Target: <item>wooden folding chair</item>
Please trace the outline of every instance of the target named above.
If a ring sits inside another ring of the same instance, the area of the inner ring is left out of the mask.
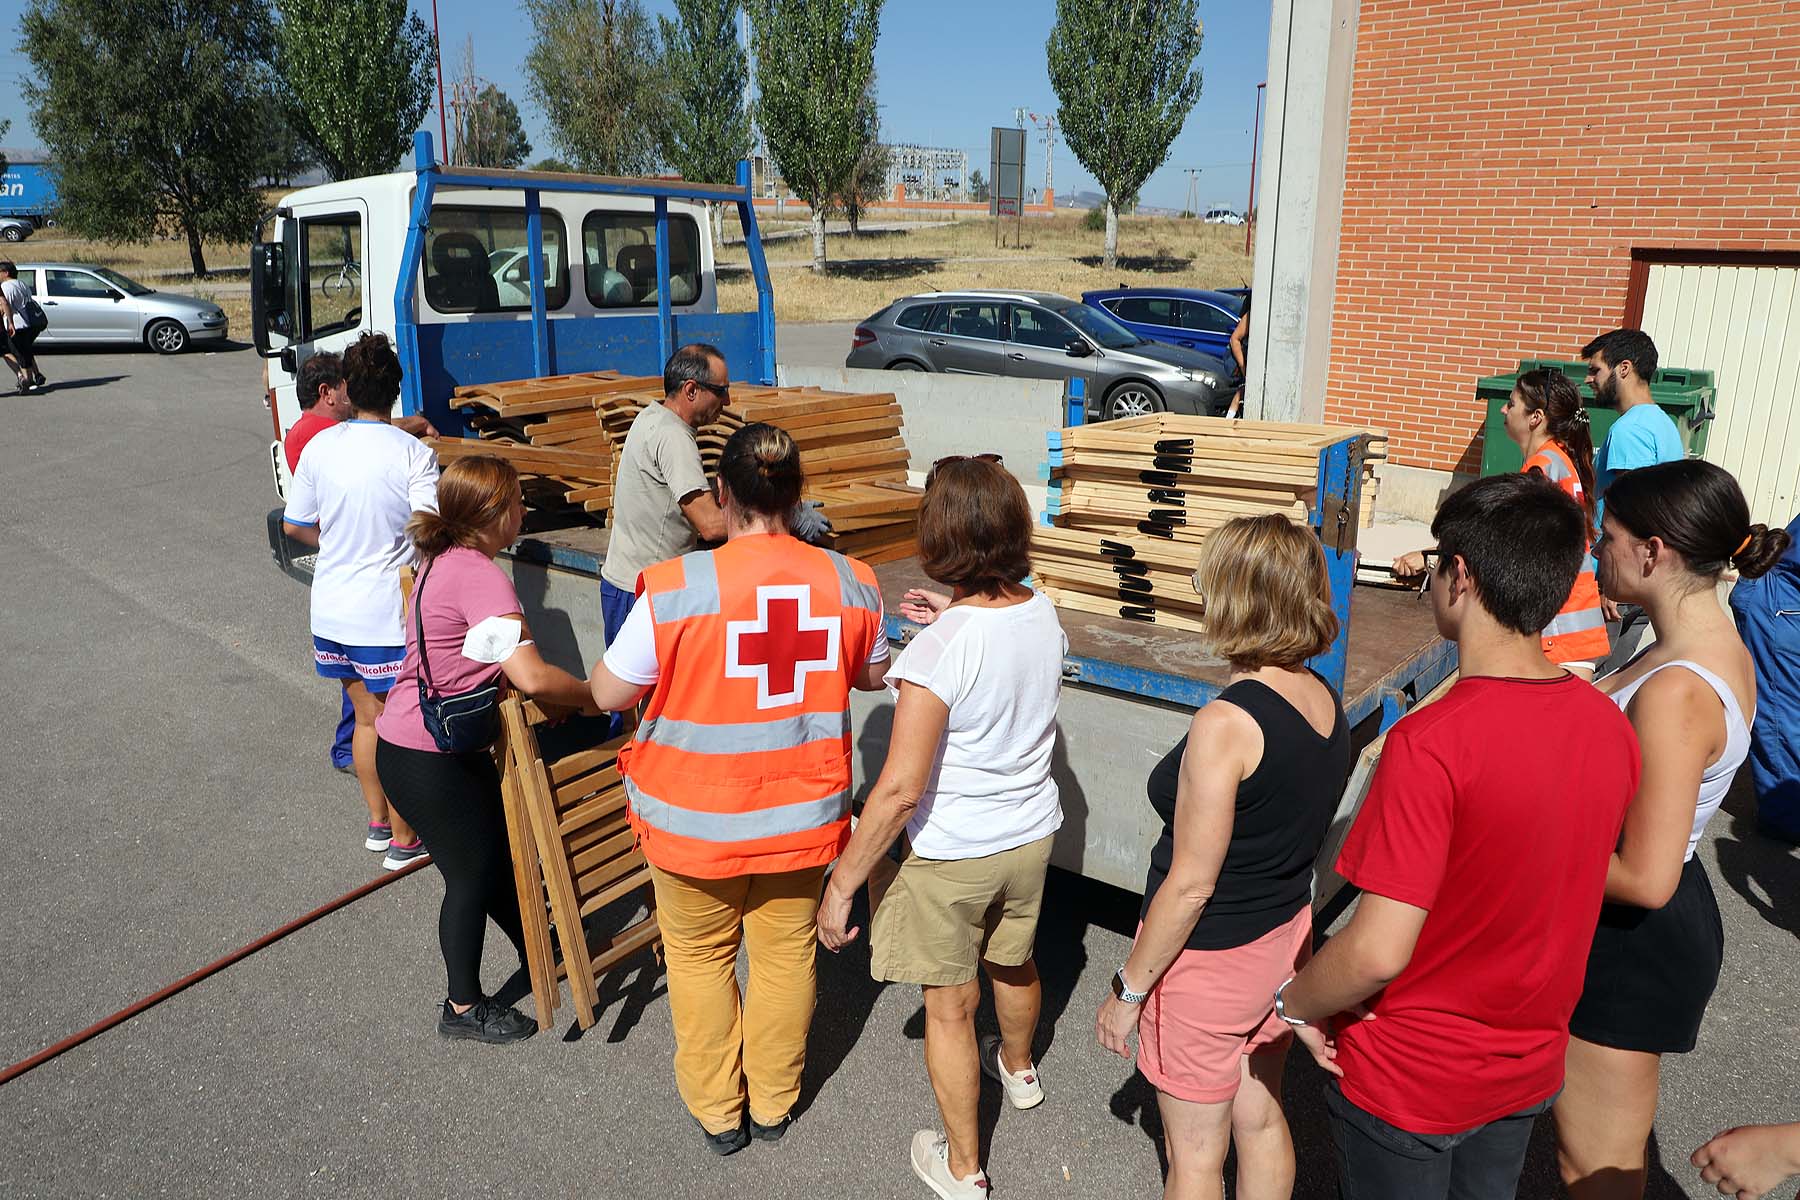
[[[542,1014],[554,996],[559,973],[567,977],[580,1028],[592,1028],[598,1003],[597,977],[644,947],[660,945],[649,869],[627,820],[624,788],[616,767],[617,752],[631,733],[547,763],[541,752],[535,726],[543,722],[543,714],[511,694],[502,703],[506,763],[513,803],[521,800],[535,847],[536,864],[522,863],[524,840],[514,833],[515,880],[520,889],[521,908],[543,913],[541,897],[546,890],[563,961],[558,966],[546,952],[550,932],[544,928],[538,950],[544,967],[531,970],[534,994]],[[585,918],[640,889],[648,913],[597,946],[590,943]],[[528,951],[538,937],[527,923]],[[541,883],[532,880],[534,865]]]
[[[507,705],[523,709],[525,718],[542,718],[535,705],[523,704],[515,694],[503,701],[503,723],[494,751],[501,776],[503,806],[526,948],[526,961],[539,1026],[548,1027],[560,1002],[560,979],[566,974],[563,964],[555,958],[547,905],[547,892],[521,780],[524,768],[514,763],[510,725],[504,718]]]

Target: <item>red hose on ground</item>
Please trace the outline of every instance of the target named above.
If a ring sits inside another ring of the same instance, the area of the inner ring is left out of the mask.
[[[431,862],[428,854],[395,871],[387,873],[315,909],[75,1034],[1,1071],[0,1082],[2,1086],[149,1009],[184,990],[343,907],[422,868]]]

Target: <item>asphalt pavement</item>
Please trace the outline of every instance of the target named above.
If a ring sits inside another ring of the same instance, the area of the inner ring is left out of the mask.
[[[0,1010],[0,1067],[37,1051],[378,874],[377,857],[361,849],[362,807],[354,784],[326,762],[337,692],[311,672],[305,591],[269,561],[263,516],[275,502],[266,459],[271,433],[253,352],[240,348],[164,359],[145,353],[45,353],[50,391],[0,400],[0,659],[16,703],[5,741],[15,778],[0,818],[0,941],[9,1001]],[[576,1038],[571,1020],[509,1049],[440,1042],[432,1027],[444,982],[434,934],[440,883],[428,869],[355,903],[0,1089],[0,1197],[294,1196],[923,1197],[905,1162],[908,1138],[936,1120],[920,1057],[922,1018],[916,989],[871,984],[863,947],[821,958],[820,999],[801,1117],[786,1140],[719,1161],[705,1151],[673,1088],[667,997],[649,958],[606,984],[600,1024]],[[1039,1056],[1049,1101],[1034,1112],[1003,1111],[991,1090],[983,1111],[997,1196],[1154,1196],[1160,1186],[1153,1095],[1142,1079],[1093,1043],[1092,1012],[1129,944],[1135,898],[1057,874],[1038,941],[1047,999]],[[1800,957],[1800,857],[1752,833],[1742,786],[1703,844],[1728,931],[1726,970],[1696,1052],[1667,1063],[1654,1196],[1707,1195],[1684,1156],[1719,1127],[1800,1114],[1800,1047],[1791,997]],[[1288,1081],[1305,1200],[1335,1194],[1317,1070],[1294,1058]],[[784,359],[841,363],[849,327],[782,328]],[[1548,1138],[1541,1129],[1520,1195],[1552,1194]],[[487,983],[496,988],[512,967],[496,935],[489,948]]]

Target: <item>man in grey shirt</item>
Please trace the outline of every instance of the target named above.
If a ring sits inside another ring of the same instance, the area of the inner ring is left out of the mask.
[[[726,535],[725,520],[705,476],[695,431],[715,420],[729,398],[728,370],[722,353],[713,346],[697,342],[674,351],[663,371],[664,399],[640,411],[629,430],[621,453],[610,521],[610,541],[601,569],[602,607],[607,643],[611,643],[630,611],[639,574],[646,567],[693,550],[700,541],[722,541]]]

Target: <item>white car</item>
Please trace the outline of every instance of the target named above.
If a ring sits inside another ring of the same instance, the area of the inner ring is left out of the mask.
[[[1241,226],[1245,224],[1245,218],[1233,210],[1226,208],[1215,208],[1205,213],[1204,218],[1205,222],[1209,223]]]

